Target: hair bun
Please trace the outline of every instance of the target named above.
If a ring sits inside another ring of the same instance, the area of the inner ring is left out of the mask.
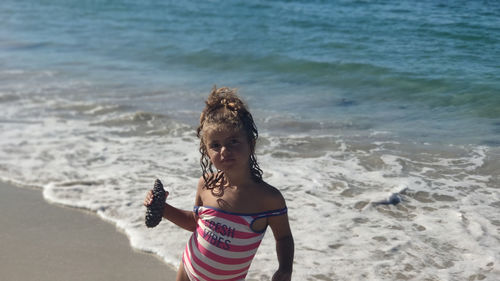
[[[231,101],[225,98],[224,97],[221,101],[221,104],[228,109],[232,111],[237,111],[241,108],[233,101]]]
[[[216,110],[219,108],[224,107],[231,111],[239,111],[246,108],[244,104],[236,94],[237,90],[235,89],[231,89],[227,87],[223,87],[218,89],[214,87],[211,93],[206,101],[207,108],[212,110]]]

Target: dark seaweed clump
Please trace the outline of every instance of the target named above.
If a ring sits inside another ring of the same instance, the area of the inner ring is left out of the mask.
[[[159,179],[156,179],[152,192],[153,192],[153,199],[151,204],[147,208],[145,219],[146,226],[150,228],[154,227],[158,225],[162,219],[165,204],[166,194],[165,189],[164,191],[163,185]]]

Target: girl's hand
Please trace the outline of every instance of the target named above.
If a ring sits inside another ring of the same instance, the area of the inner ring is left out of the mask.
[[[143,203],[145,207],[146,206],[147,207],[152,204],[153,200],[153,191],[151,190],[150,189],[147,193]],[[168,198],[169,193],[170,192],[166,191],[166,198],[164,199]]]
[[[283,271],[278,269],[278,271],[276,271],[272,278],[272,281],[290,281],[292,273],[287,271]]]

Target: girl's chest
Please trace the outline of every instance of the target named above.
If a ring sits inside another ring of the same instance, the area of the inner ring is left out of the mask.
[[[261,199],[258,194],[254,194],[247,192],[240,192],[232,190],[224,190],[221,194],[215,195],[210,191],[206,190],[201,198],[204,206],[217,208],[229,212],[236,213],[240,213],[251,214],[266,211],[265,207]]]

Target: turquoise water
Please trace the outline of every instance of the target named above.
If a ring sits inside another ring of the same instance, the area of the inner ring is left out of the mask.
[[[122,91],[140,95],[145,91],[172,89],[185,92],[206,93],[213,84],[238,87],[254,107],[276,111],[315,121],[334,120],[353,122],[360,120],[374,130],[388,130],[423,141],[438,141],[498,145],[500,114],[500,5],[495,1],[451,2],[431,1],[293,1],[181,1],[3,1],[0,7],[0,54],[3,68],[48,69],[65,73],[70,78],[76,77],[90,80],[105,88],[119,86]],[[156,102],[152,105],[145,102],[136,106],[144,110],[161,111]],[[426,131],[440,131],[433,139],[426,135]],[[100,92],[90,98],[100,99]]]
[[[0,180],[41,188],[47,201],[90,210],[125,231],[133,248],[155,253],[172,266],[177,266],[189,234],[165,221],[152,230],[144,227],[143,197],[156,178],[160,178],[170,193],[170,204],[187,210],[191,209],[200,172],[198,145],[195,130],[204,100],[213,85],[235,87],[248,102],[259,129],[257,155],[266,181],[280,189],[286,199],[295,242],[294,280],[499,280],[500,268],[500,78],[500,1],[123,1],[2,0],[0,8]],[[277,266],[272,235],[268,232],[250,269],[249,280],[268,280]],[[395,195],[402,199],[398,206],[373,204]]]

